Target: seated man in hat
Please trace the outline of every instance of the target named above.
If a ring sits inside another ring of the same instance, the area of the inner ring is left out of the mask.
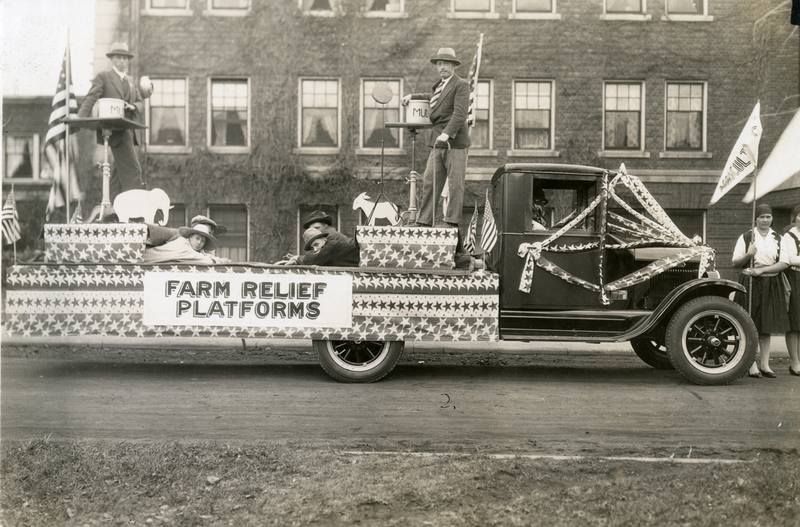
[[[532,230],[547,230],[545,215],[545,211],[544,207],[548,202],[548,201],[542,188],[535,188],[533,192],[532,207]]]
[[[177,233],[165,243],[145,248],[143,262],[150,264],[168,262],[185,262],[199,264],[231,263],[229,259],[216,256],[213,252],[216,245],[216,236],[220,236],[227,232],[227,228],[204,216],[195,216],[191,222],[191,227],[180,227]]]
[[[96,102],[103,97],[124,100],[125,117],[131,120],[139,120],[145,110],[142,96],[133,80],[127,73],[130,61],[134,55],[129,52],[127,43],[118,42],[113,44],[107,55],[110,59],[112,66],[111,70],[98,73],[93,79],[91,88],[83,100],[78,113],[79,118],[91,117]],[[131,129],[113,131],[108,142],[114,158],[114,166],[109,184],[109,197],[113,201],[117,194],[127,190],[143,188],[141,177],[142,172],[134,146],[139,144],[136,135]],[[104,145],[102,133],[99,129],[97,135],[98,144]]]
[[[303,225],[304,230],[304,238],[305,250],[309,251],[313,241],[321,237],[315,235],[319,233],[324,235],[325,243],[318,251],[296,256],[289,256],[287,260],[277,263],[281,265],[311,265],[328,266],[351,267],[359,265],[360,255],[359,247],[355,241],[339,232],[332,227],[333,219],[320,209],[311,213]]]

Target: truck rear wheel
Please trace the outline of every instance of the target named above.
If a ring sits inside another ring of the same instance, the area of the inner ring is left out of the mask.
[[[666,344],[670,360],[675,368],[686,378],[699,385],[723,385],[728,384],[743,376],[748,370],[755,358],[758,341],[756,327],[747,312],[739,305],[723,297],[706,296],[693,299],[681,307],[672,318],[668,326],[666,336]]]
[[[378,381],[389,374],[397,363],[402,353],[404,346],[403,341],[362,341],[358,342],[348,341],[314,340],[313,345],[321,365],[329,375],[340,382],[353,383],[366,383]]]
[[[630,341],[632,347],[637,356],[647,364],[658,370],[670,370],[674,369],[667,352],[666,347],[663,343],[650,338],[638,338]]]

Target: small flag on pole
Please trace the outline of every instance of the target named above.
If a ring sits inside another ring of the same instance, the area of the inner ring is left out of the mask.
[[[725,194],[745,177],[754,171],[758,163],[758,151],[762,128],[760,118],[760,102],[758,102],[733,148],[709,205],[713,205]]]
[[[68,157],[68,149],[67,126],[62,119],[77,115],[77,102],[73,89],[70,68],[70,50],[68,42],[65,53],[55,95],[53,99],[48,130],[45,141],[45,154],[52,173],[53,181],[46,211],[46,221],[50,221],[52,214],[57,208],[67,205],[67,200],[69,195],[74,198],[80,195],[74,163],[70,163]],[[71,130],[71,134],[77,130]]]
[[[468,75],[468,81],[470,89],[468,113],[467,122],[470,127],[474,127],[476,123],[475,112],[476,114],[476,96],[479,74],[479,70],[482,51],[482,46],[483,34],[481,34],[477,46],[477,50],[472,62]]]
[[[2,235],[4,244],[9,244],[14,243],[20,239],[21,235],[18,214],[16,207],[13,188],[12,188],[2,208]]]
[[[475,248],[476,236],[478,217],[479,212],[478,211],[477,200],[476,198],[475,203],[474,211],[468,226],[466,237],[464,244],[464,252],[469,254],[473,253]]]
[[[69,223],[73,224],[74,223],[83,223],[82,210],[81,202],[79,202],[73,213]]]
[[[481,239],[481,248],[486,252],[490,252],[497,242],[498,236],[498,232],[488,195],[488,190],[487,188],[483,220]]]

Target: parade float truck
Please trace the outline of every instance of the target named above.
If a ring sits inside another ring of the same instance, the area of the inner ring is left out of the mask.
[[[506,164],[493,174],[483,224],[495,224],[497,242],[465,268],[455,265],[456,229],[361,225],[355,230],[360,249],[360,267],[313,267],[244,263],[197,265],[182,263],[150,265],[141,263],[149,232],[147,223],[46,224],[44,263],[15,265],[8,270],[5,300],[5,332],[14,336],[77,336],[282,338],[311,340],[323,370],[341,382],[372,382],[387,376],[397,364],[406,341],[483,341],[488,349],[499,341],[630,342],[636,355],[657,369],[675,369],[692,382],[704,385],[727,385],[745,374],[755,357],[758,333],[746,310],[730,299],[735,292],[746,292],[740,284],[720,278],[714,267],[714,250],[681,232],[636,177],[620,170],[553,164]],[[533,195],[545,194],[546,230],[533,230]],[[480,236],[489,237],[492,229],[485,226]]]

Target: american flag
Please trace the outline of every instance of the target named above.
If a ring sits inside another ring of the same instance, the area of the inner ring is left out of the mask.
[[[469,223],[465,242],[464,243],[464,252],[472,254],[475,248],[476,236],[478,217],[479,211],[478,213],[477,198],[475,201],[475,206],[473,214]]]
[[[53,182],[47,206],[46,219],[49,222],[54,211],[58,208],[68,204],[68,189],[72,198],[80,196],[74,164],[69,162],[67,148],[67,125],[63,122],[64,118],[77,116],[77,101],[73,89],[70,68],[70,50],[68,42],[65,53],[49,120],[49,127],[45,141],[45,154],[52,172]],[[78,130],[74,128],[69,133],[73,133]]]
[[[12,188],[2,209],[2,236],[5,244],[9,244],[14,243],[21,238],[19,220],[14,198],[14,192]]]
[[[486,190],[486,198],[483,221],[481,239],[481,247],[486,253],[490,252],[497,242],[498,236],[498,230],[494,218],[489,198],[488,189]]]
[[[76,223],[83,223],[82,211],[82,207],[80,202],[79,202],[73,213],[69,223],[73,224]]]
[[[477,50],[472,62],[468,75],[468,80],[470,88],[469,103],[467,122],[470,127],[474,127],[476,123],[475,115],[476,97],[482,48],[483,34],[480,34],[479,42],[477,45]]]

